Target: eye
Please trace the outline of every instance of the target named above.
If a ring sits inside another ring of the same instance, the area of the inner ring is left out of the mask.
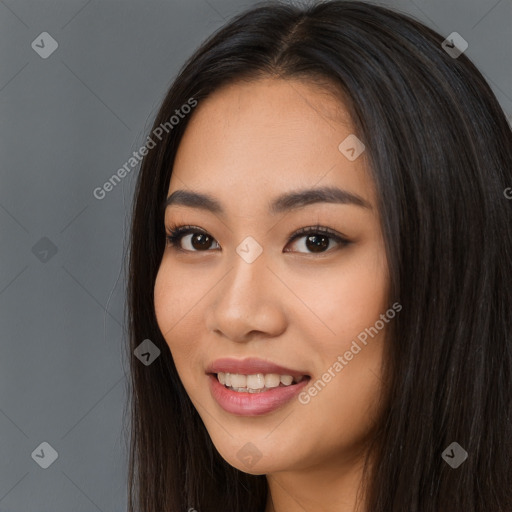
[[[289,244],[297,239],[305,238],[304,242],[297,244],[300,247],[312,252],[310,254],[330,252],[332,245],[339,244],[340,248],[348,245],[352,242],[342,235],[327,227],[317,225],[308,227],[302,228],[294,233],[289,239],[288,244]]]
[[[180,251],[199,252],[209,249],[214,239],[205,231],[198,227],[188,226],[171,226],[167,229],[166,242],[173,247]],[[186,242],[188,246],[184,249],[181,245],[181,241],[186,237],[191,236]]]

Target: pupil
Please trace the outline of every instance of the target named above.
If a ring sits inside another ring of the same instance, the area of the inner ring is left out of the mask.
[[[212,240],[208,240],[210,236],[201,233],[197,233],[193,235],[192,240],[192,244],[195,249],[201,249],[208,248],[209,244]],[[195,243],[198,242],[197,244]]]
[[[329,246],[328,237],[321,235],[311,235],[307,237],[306,244],[309,250],[312,250],[312,252],[321,252],[321,249],[326,248]]]

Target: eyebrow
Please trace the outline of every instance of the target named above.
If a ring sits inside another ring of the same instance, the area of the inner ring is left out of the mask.
[[[318,188],[298,190],[282,194],[273,200],[269,205],[269,212],[273,215],[304,207],[316,203],[326,203],[347,204],[354,205],[372,210],[372,206],[368,202],[358,195],[345,190],[334,187],[322,187]],[[171,205],[178,205],[205,210],[217,214],[226,214],[220,202],[209,194],[202,193],[183,190],[177,190],[168,197],[163,204],[164,209]]]

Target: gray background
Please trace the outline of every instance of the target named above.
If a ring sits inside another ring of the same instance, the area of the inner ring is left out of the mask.
[[[128,363],[122,352],[126,336],[123,329],[125,280],[122,265],[126,255],[129,218],[136,168],[101,201],[93,197],[93,189],[103,185],[146,140],[155,113],[179,67],[203,39],[235,14],[256,2],[231,0],[133,1],[65,0],[0,0],[0,234],[1,240],[0,299],[1,359],[0,368],[0,512],[65,511],[121,511],[126,509],[126,436],[123,429],[128,419],[125,409]],[[410,0],[380,2],[409,13],[446,36],[456,30],[470,43],[466,53],[487,78],[509,119],[512,113],[512,0]],[[58,43],[57,51],[43,60],[30,45],[43,32],[48,32]],[[30,456],[45,441],[57,451],[59,457],[45,470]]]

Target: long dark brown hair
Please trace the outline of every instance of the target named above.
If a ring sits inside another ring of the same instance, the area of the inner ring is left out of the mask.
[[[152,128],[162,134],[144,158],[137,180],[131,223],[128,286],[131,431],[128,495],[130,512],[182,512],[192,508],[200,512],[263,512],[267,493],[266,475],[251,475],[234,468],[219,455],[180,380],[167,345],[157,324],[152,293],[165,245],[163,202],[166,198],[176,151],[193,111],[171,124],[169,119],[186,104],[198,103],[226,83],[269,76],[319,81],[336,86],[351,112],[356,134],[364,142],[378,196],[378,205],[391,276],[390,303],[398,301],[403,307],[387,345],[385,378],[390,390],[372,450],[376,463],[365,475],[367,511],[376,512],[511,512],[512,500],[512,203],[503,192],[512,185],[512,131],[492,90],[465,53],[454,59],[441,45],[445,38],[411,17],[381,6],[360,1],[325,1],[299,7],[275,2],[264,2],[237,16],[203,43],[182,68],[163,101]],[[148,367],[132,354],[135,348],[147,338],[161,350],[160,356]],[[468,459],[455,470],[442,459],[443,452],[454,440],[468,452]]]

